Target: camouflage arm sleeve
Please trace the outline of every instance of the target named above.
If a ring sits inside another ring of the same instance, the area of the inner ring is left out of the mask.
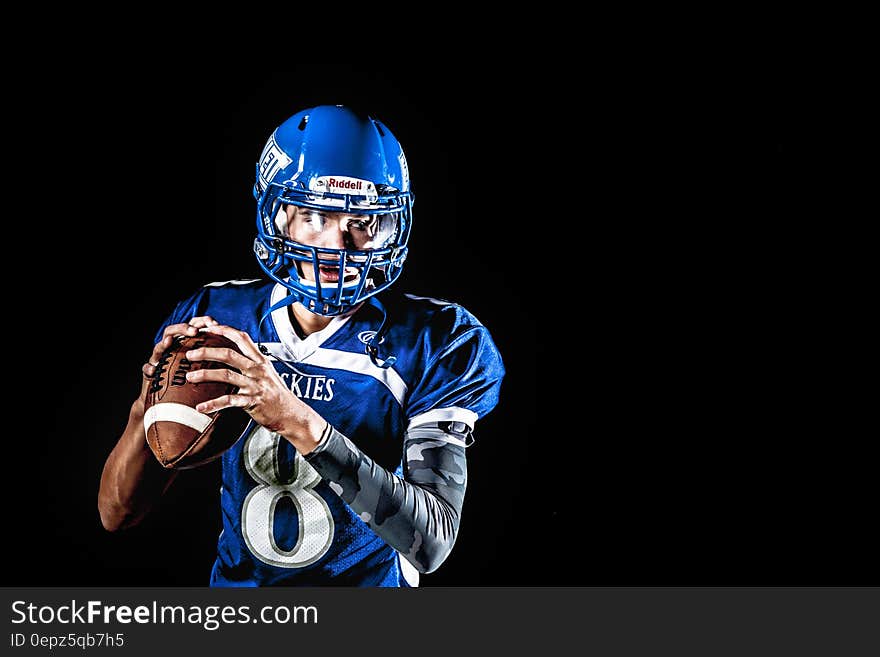
[[[451,551],[456,537],[466,486],[465,450],[471,430],[462,422],[436,422],[417,426],[404,435],[404,478],[399,477],[379,466],[343,435],[331,427],[329,435],[317,449],[304,457],[337,494],[382,538],[423,574],[437,569]]]

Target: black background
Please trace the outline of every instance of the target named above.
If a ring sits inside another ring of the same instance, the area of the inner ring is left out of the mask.
[[[480,422],[469,458],[469,486],[458,544],[446,563],[421,585],[845,585],[878,583],[867,563],[872,550],[866,508],[869,491],[865,461],[851,435],[834,436],[827,406],[813,404],[817,391],[800,313],[807,290],[790,274],[801,204],[793,181],[808,147],[786,80],[769,74],[759,79],[716,70],[714,83],[698,72],[638,69],[530,76],[513,66],[380,70],[339,65],[270,71],[222,66],[128,66],[122,74],[108,73],[97,62],[55,67],[23,104],[17,219],[10,243],[25,266],[14,266],[7,303],[16,376],[6,389],[16,428],[6,439],[7,536],[14,536],[22,557],[3,577],[9,585],[206,585],[219,532],[218,464],[182,476],[147,521],[126,533],[104,532],[95,506],[101,467],[124,426],[155,331],[177,300],[206,282],[259,275],[252,253],[254,163],[273,128],[299,109],[322,103],[354,104],[385,122],[405,147],[417,199],[410,255],[399,288],[460,302],[490,328],[508,368],[499,407]]]

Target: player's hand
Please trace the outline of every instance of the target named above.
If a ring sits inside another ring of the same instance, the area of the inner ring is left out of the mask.
[[[156,369],[163,352],[170,347],[175,336],[180,335],[195,336],[201,328],[219,324],[211,316],[199,316],[193,318],[187,323],[181,323],[170,325],[163,330],[163,337],[154,347],[147,361],[142,366],[143,381],[140,395],[133,405],[132,410],[135,414],[143,414],[143,408],[148,390],[156,373]]]
[[[195,410],[207,414],[229,407],[238,407],[243,409],[260,425],[289,439],[302,454],[308,453],[317,444],[327,422],[293,393],[278,374],[270,360],[259,349],[247,333],[225,325],[214,324],[206,327],[206,331],[222,335],[235,343],[242,353],[219,347],[204,347],[188,351],[185,357],[192,361],[210,360],[220,362],[237,369],[240,374],[225,368],[215,369],[200,369],[187,373],[187,381],[194,382],[211,381],[228,383],[238,387],[238,393],[226,395],[198,404]]]
[[[155,345],[147,362],[143,364],[142,370],[145,380],[145,389],[148,381],[154,376],[160,358],[164,351],[170,347],[175,336],[182,335],[191,336],[195,336],[201,328],[218,325],[218,322],[209,316],[199,316],[193,318],[187,323],[180,323],[170,325],[164,329],[162,339]]]

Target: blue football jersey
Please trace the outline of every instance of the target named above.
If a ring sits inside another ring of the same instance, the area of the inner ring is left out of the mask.
[[[382,467],[402,477],[403,437],[408,427],[426,422],[461,421],[471,426],[497,404],[505,367],[488,330],[473,315],[459,305],[408,295],[386,293],[348,317],[334,317],[326,328],[301,339],[294,329],[287,305],[266,315],[269,308],[287,295],[284,286],[263,280],[210,283],[179,304],[157,333],[157,342],[166,326],[204,315],[245,332],[267,353],[288,388]],[[253,423],[243,437],[222,456],[221,508],[223,526],[209,583],[213,586],[264,586],[281,585],[410,586],[418,584],[418,572],[379,537],[285,439]],[[378,347],[380,358],[397,357],[392,367],[380,368],[370,358],[365,346],[383,322],[383,308],[389,320]]]

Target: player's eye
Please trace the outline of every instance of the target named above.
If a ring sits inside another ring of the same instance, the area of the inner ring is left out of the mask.
[[[311,213],[303,218],[303,224],[307,227],[316,232],[320,232],[324,229],[325,219],[322,215],[315,213]]]
[[[358,232],[371,234],[375,231],[377,224],[377,218],[374,216],[365,216],[358,219],[351,219],[348,223],[348,230]]]

